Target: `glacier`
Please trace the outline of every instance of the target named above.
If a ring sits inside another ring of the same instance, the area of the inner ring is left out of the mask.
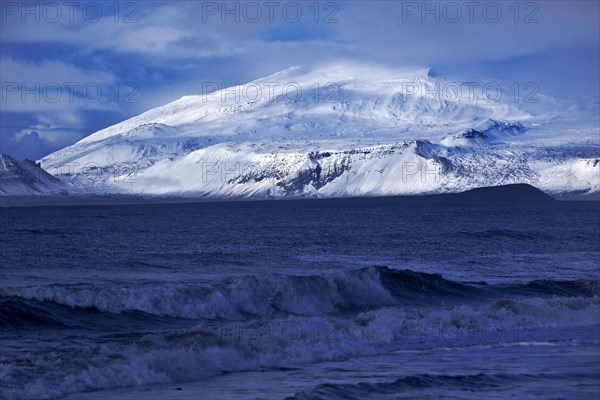
[[[356,63],[343,63],[314,67],[293,67],[248,83],[226,87],[209,83],[206,88],[217,89],[209,93],[184,97],[99,131],[40,160],[41,166],[60,181],[71,194],[113,194],[223,198],[338,197],[449,193],[480,187],[517,183],[528,183],[558,197],[598,197],[600,193],[600,135],[597,102],[579,104],[542,95],[533,104],[524,104],[505,92],[503,96],[489,99],[485,81],[468,87],[434,76],[429,69],[404,69]]]

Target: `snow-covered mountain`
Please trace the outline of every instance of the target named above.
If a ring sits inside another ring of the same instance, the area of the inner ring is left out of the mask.
[[[507,97],[490,99],[488,91],[461,88],[457,83],[432,77],[428,70],[403,70],[355,64],[351,65],[331,65],[318,68],[295,67],[246,84],[222,89],[206,95],[187,96],[95,133],[73,145],[49,155],[41,160],[43,167],[66,183],[77,193],[124,193],[128,194],[231,197],[330,196],[367,196],[455,192],[477,187],[516,183],[528,183],[555,194],[600,194],[600,145],[598,141],[597,104],[591,104],[592,110],[571,107],[545,97],[534,112],[521,109],[515,101],[507,101]]]
[[[7,155],[0,153],[0,195],[6,196],[8,195],[12,196],[23,195],[28,196],[32,195],[55,194],[63,192],[65,188],[60,180],[47,173],[37,164],[31,160],[18,161]]]

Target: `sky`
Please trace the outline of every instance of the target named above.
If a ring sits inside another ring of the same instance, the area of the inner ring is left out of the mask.
[[[598,101],[600,96],[600,1],[315,1],[304,1],[109,1],[1,2],[0,51],[0,151],[19,159],[37,159],[72,144],[96,131],[186,95],[200,94],[211,84],[229,86],[250,81],[296,65],[317,65],[340,61],[424,68],[459,81],[496,80],[505,85],[535,83],[541,94],[581,101]]]

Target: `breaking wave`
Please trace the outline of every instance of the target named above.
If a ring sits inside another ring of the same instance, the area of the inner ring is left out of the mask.
[[[379,267],[369,267],[357,270],[328,272],[321,275],[294,276],[288,275],[238,276],[211,282],[191,284],[173,283],[122,286],[82,285],[56,285],[3,289],[0,301],[0,323],[7,341],[14,329],[21,336],[31,329],[62,332],[66,329],[75,342],[97,335],[105,338],[75,349],[60,346],[44,352],[21,353],[8,359],[0,353],[0,375],[3,397],[9,399],[52,398],[71,393],[147,384],[193,381],[225,372],[289,367],[319,361],[348,359],[359,356],[384,354],[392,349],[512,343],[516,341],[542,339],[549,329],[600,325],[599,281],[535,281],[527,284],[505,285],[469,284],[448,280],[439,275]],[[418,376],[399,380],[389,385],[438,385],[447,380],[468,386],[486,384],[487,377],[439,377]],[[322,391],[358,393],[365,388],[359,387],[319,387],[315,393],[299,394],[294,398],[328,398]],[[24,387],[29,377],[37,377]]]
[[[76,318],[76,313],[87,315],[98,312],[115,314],[131,312],[138,312],[164,317],[218,320],[242,320],[248,318],[294,315],[314,316],[354,313],[389,306],[427,306],[465,304],[496,299],[505,296],[543,296],[588,297],[600,294],[600,281],[592,280],[562,281],[542,280],[512,285],[488,285],[483,282],[475,284],[447,280],[440,275],[404,270],[396,270],[385,267],[369,267],[351,271],[333,271],[320,275],[299,276],[278,274],[237,276],[212,282],[198,283],[182,283],[172,282],[123,285],[109,285],[89,284],[32,286],[0,290],[0,325],[33,323],[52,324],[68,323]]]

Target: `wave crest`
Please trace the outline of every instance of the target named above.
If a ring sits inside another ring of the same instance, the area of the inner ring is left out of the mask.
[[[600,281],[534,281],[526,284],[510,285],[490,285],[463,283],[445,279],[441,275],[405,270],[397,270],[382,266],[376,266],[348,271],[331,271],[318,275],[286,275],[282,274],[237,276],[211,282],[197,283],[155,283],[131,285],[105,285],[91,284],[35,286],[5,289],[0,293],[0,323],[4,325],[16,323],[61,323],[61,318],[75,309],[82,313],[93,311],[115,314],[130,312],[139,312],[161,317],[220,320],[243,320],[249,318],[289,315],[311,316],[345,314],[391,306],[421,306],[456,305],[516,296],[536,297],[545,296],[588,297],[600,294]]]

